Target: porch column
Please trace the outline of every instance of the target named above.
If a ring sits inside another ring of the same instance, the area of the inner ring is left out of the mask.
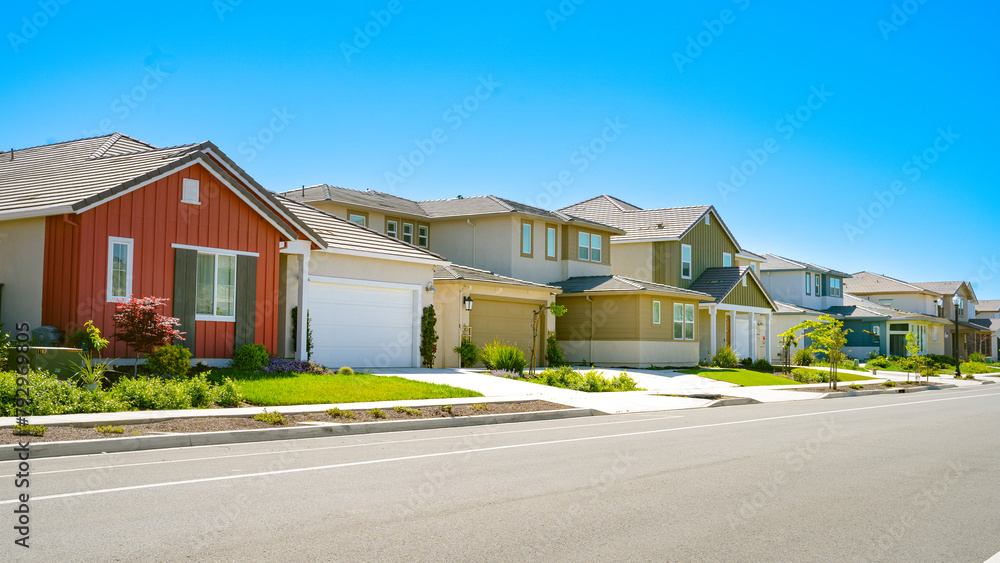
[[[756,319],[755,313],[751,312],[749,314],[749,322],[750,358],[756,361],[757,359],[757,345],[756,338],[757,334]]]
[[[710,320],[709,324],[710,336],[710,355],[714,357],[717,350],[717,325],[716,321],[717,319],[716,312],[717,310],[715,306],[711,306],[709,309]]]
[[[298,274],[298,296],[297,303],[298,309],[296,333],[297,337],[295,356],[295,360],[300,361],[304,361],[308,359],[307,344],[308,340],[307,335],[307,329],[309,294],[309,283],[308,279],[309,271],[309,253],[300,255]]]
[[[773,346],[771,325],[772,319],[772,313],[767,313],[765,321],[765,352],[766,356],[765,358],[768,363],[771,363],[772,359],[772,350]]]

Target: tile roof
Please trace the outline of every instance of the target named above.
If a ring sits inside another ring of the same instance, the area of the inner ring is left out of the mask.
[[[964,285],[968,292],[972,297],[972,301],[977,301],[973,288],[968,282],[960,281],[946,281],[942,282],[916,282],[915,285],[942,296],[956,294]]]
[[[738,254],[748,257],[749,259],[761,262],[763,262],[767,259],[764,256],[744,249],[740,249]]]
[[[119,133],[114,134],[22,149],[0,153],[0,215],[18,213],[44,215],[46,210],[54,209],[56,213],[74,211],[87,205],[85,201],[141,178],[151,178],[202,149],[202,143],[166,148],[157,148]]]
[[[552,285],[561,288],[565,294],[576,293],[615,292],[620,291],[624,292],[647,291],[655,293],[662,293],[685,296],[698,299],[702,301],[709,301],[713,298],[705,293],[688,289],[684,289],[662,284],[637,280],[621,276],[578,276],[563,281],[553,282]]]
[[[409,244],[312,207],[278,195],[277,197],[287,210],[319,236],[328,249],[380,254],[390,257],[400,257],[430,261],[445,261],[443,257],[413,245]]]
[[[774,302],[777,307],[776,314],[806,314],[819,316],[827,313],[823,311],[819,311],[810,309],[796,305],[777,301]]]
[[[970,323],[977,325],[992,332],[996,332],[1000,331],[1000,319],[994,319],[970,319]]]
[[[905,311],[885,306],[845,292],[843,298],[845,305],[828,308],[827,311],[838,314],[846,318],[871,318],[908,319],[932,321],[944,324],[947,320],[935,316]]]
[[[783,270],[787,271],[802,270],[806,270],[835,275],[849,278],[851,274],[823,267],[815,264],[793,260],[770,253],[767,253],[763,256],[767,259],[760,267],[760,271],[776,271]]]
[[[444,266],[439,266],[435,268],[434,275],[434,280],[463,280],[481,282],[496,283],[547,289],[553,292],[559,292],[559,288],[549,285],[527,281],[499,275],[489,271],[455,264],[449,264]]]
[[[711,206],[703,206],[668,208],[644,210],[627,203],[628,207],[623,206],[621,200],[603,195],[564,208],[560,211],[601,223],[617,227],[625,231],[627,238],[679,238],[685,233],[712,208]]]
[[[977,303],[975,309],[978,312],[1000,312],[1000,300],[982,300]]]
[[[844,287],[845,293],[860,294],[887,293],[936,293],[922,287],[882,275],[866,271],[862,271],[851,275],[851,277],[844,280]]]
[[[414,201],[386,193],[372,190],[363,191],[333,186],[324,184],[282,192],[281,195],[289,199],[304,203],[311,203],[319,201],[333,201],[347,205],[353,205],[370,207],[388,212],[419,217],[427,217],[427,213]]]

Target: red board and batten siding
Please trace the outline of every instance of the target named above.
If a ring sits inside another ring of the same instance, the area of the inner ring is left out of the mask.
[[[280,233],[269,223],[199,163],[77,215],[49,216],[46,221],[42,322],[70,332],[92,319],[105,336],[113,335],[115,304],[107,301],[108,255],[109,237],[133,238],[133,294],[171,298],[164,313],[172,315],[174,243],[196,246],[258,253],[255,343],[264,344],[272,354],[276,349]],[[232,357],[235,323],[196,321],[196,358],[227,358]],[[182,178],[199,179],[201,205],[180,203]],[[113,342],[103,354],[107,357],[126,357],[135,355],[126,345]]]

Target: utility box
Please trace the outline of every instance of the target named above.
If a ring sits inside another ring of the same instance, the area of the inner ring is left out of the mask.
[[[40,326],[31,331],[33,342],[40,347],[47,347],[56,345],[62,340],[62,332],[57,327],[51,326]]]
[[[33,370],[50,372],[59,379],[68,379],[73,377],[84,361],[81,355],[82,349],[76,348],[30,347],[26,354],[28,361],[27,365]],[[18,370],[17,358],[20,353],[15,350],[11,350],[8,360],[8,370]]]

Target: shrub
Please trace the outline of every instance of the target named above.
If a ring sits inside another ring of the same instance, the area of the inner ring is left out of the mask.
[[[178,377],[182,377],[186,376],[191,367],[190,361],[192,356],[190,351],[185,347],[173,344],[168,344],[155,350],[147,356],[146,366],[153,373],[164,376]]]
[[[754,370],[768,373],[772,373],[774,371],[774,367],[767,361],[763,359],[759,359],[752,364],[751,368]]]
[[[884,387],[891,388],[896,386],[896,384],[894,381],[888,380],[890,381],[887,381],[882,384]]]
[[[104,426],[97,426],[95,429],[97,432],[105,434],[123,434],[124,430],[123,426],[116,426],[106,425]]]
[[[166,345],[176,340],[184,340],[183,335],[176,327],[180,326],[180,322],[177,318],[161,315],[156,311],[166,305],[167,299],[151,297],[134,298],[118,303],[116,307],[116,312],[113,318],[116,328],[115,336],[120,341],[130,345],[136,353],[136,365],[137,367],[139,354],[150,354],[156,347]]]
[[[53,375],[47,372],[31,371],[25,376],[28,380],[32,400],[27,409],[30,415],[42,416],[47,415],[83,413],[110,412],[129,410],[128,406],[118,401],[108,393],[100,391],[88,392],[82,389],[72,382],[61,382]],[[16,416],[17,410],[16,381],[20,374],[13,372],[0,372],[0,416]]]
[[[625,372],[609,380],[594,370],[589,371],[582,375],[568,365],[555,369],[548,369],[540,373],[538,377],[547,385],[587,392],[606,392],[638,390],[637,383]]]
[[[954,367],[956,364],[955,359],[949,356],[933,354],[926,354],[927,359],[936,364],[943,367],[948,366]]]
[[[740,359],[739,363],[740,367],[747,369],[751,368],[753,364],[753,359],[749,357],[745,357],[745,358]]]
[[[159,378],[145,377],[138,378],[123,378],[112,388],[111,392],[118,400],[136,410],[167,410],[188,409],[192,408],[191,398],[188,394],[186,387],[183,383],[163,380]]]
[[[829,383],[830,378],[829,373],[811,370],[797,368],[792,370],[792,377],[795,381],[803,383]]]
[[[963,376],[964,379],[969,380],[973,380],[975,379],[975,375],[971,374],[967,374]]]
[[[546,342],[546,361],[549,366],[557,367],[565,365],[568,365],[563,352],[560,347],[555,332],[548,335]]]
[[[973,352],[975,353],[970,354],[968,360],[970,362],[982,363],[986,363],[987,361],[986,357],[982,354],[978,352]]]
[[[243,371],[258,371],[268,364],[270,357],[265,346],[257,344],[247,344],[240,347],[234,354],[231,364],[231,368]]]
[[[518,374],[522,373],[527,363],[524,354],[519,348],[502,344],[495,340],[493,342],[484,346],[479,354],[486,369],[493,370],[510,371]]]
[[[474,404],[470,405],[470,408],[474,410],[480,411],[484,411],[489,410],[489,406],[485,404]]]
[[[873,358],[868,360],[865,367],[883,369],[888,368],[889,362],[885,357],[881,356],[877,356]]]
[[[717,351],[712,360],[714,365],[721,368],[736,368],[738,365],[738,358],[729,346],[724,346]]]
[[[401,414],[405,414],[411,416],[421,416],[424,414],[420,410],[406,406],[397,405],[393,407],[394,411]]]
[[[253,416],[253,420],[265,422],[274,425],[279,425],[288,424],[288,420],[282,413],[275,411],[268,412],[266,409],[264,411]]]
[[[355,373],[353,369],[349,367],[345,366],[343,366],[337,370],[336,375],[354,375]]]
[[[453,406],[451,405],[442,405],[440,408],[441,411],[446,413],[450,415],[452,414]]]
[[[238,384],[232,379],[227,377],[216,388],[214,396],[214,402],[219,406],[229,408],[238,407],[244,398]]]
[[[370,410],[369,409],[369,414],[373,417],[371,418],[380,419],[385,417],[385,412],[378,408],[374,408]]]
[[[207,379],[207,373],[201,373],[184,382],[185,390],[190,400],[192,406],[196,408],[202,408],[211,406],[213,402],[213,389],[211,384]]]
[[[870,360],[880,357],[878,351],[874,350],[871,350],[868,354],[867,359]]]
[[[857,390],[863,389],[864,386],[860,384],[852,384],[848,386],[852,389]]]
[[[438,335],[436,331],[436,313],[432,304],[423,308],[421,323],[421,340],[419,348],[423,368],[433,368],[437,349]]]
[[[960,366],[960,370],[962,373],[973,374],[982,374],[997,371],[996,369],[991,367],[985,363],[981,362],[967,361],[969,362],[963,362]]]
[[[16,436],[31,436],[42,437],[47,429],[47,427],[43,425],[15,424],[13,427],[13,434]]]
[[[460,358],[460,364],[462,368],[471,368],[479,361],[479,349],[472,340],[463,336],[461,345],[454,347],[453,351],[459,354]]]
[[[331,375],[335,373],[331,370],[310,361],[299,361],[275,357],[271,357],[265,366],[257,371],[265,373],[305,373],[326,374]]]
[[[351,419],[355,418],[355,413],[352,411],[347,411],[334,407],[326,411],[329,416],[336,418],[342,418]]]
[[[800,349],[794,354],[792,363],[795,365],[804,366],[811,366],[815,361],[815,357],[812,351],[808,349]]]

